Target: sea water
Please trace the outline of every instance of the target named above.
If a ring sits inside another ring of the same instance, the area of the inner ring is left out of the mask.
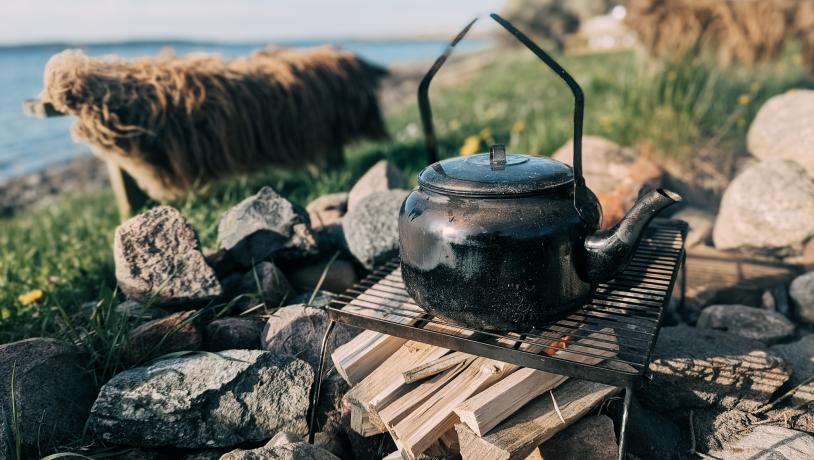
[[[428,40],[404,41],[303,41],[268,43],[210,43],[188,42],[133,42],[77,45],[55,44],[29,45],[0,47],[0,182],[44,167],[51,164],[68,160],[78,155],[89,154],[89,148],[72,142],[69,131],[73,117],[56,117],[42,120],[29,118],[22,113],[21,106],[23,100],[36,97],[42,88],[44,67],[51,56],[67,48],[80,48],[91,57],[114,54],[125,57],[131,57],[155,55],[169,48],[179,55],[195,52],[211,52],[230,57],[246,55],[252,51],[271,45],[306,47],[329,43],[354,52],[371,62],[386,66],[398,62],[431,60],[442,52],[448,42]],[[459,44],[462,51],[479,49],[489,45],[489,39],[473,39]]]

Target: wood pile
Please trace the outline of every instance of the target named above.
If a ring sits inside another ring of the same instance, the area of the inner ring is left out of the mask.
[[[551,437],[577,421],[608,397],[619,391],[617,388],[518,366],[418,342],[401,339],[367,330],[336,350],[332,356],[336,370],[353,386],[343,399],[351,414],[351,427],[363,437],[388,432],[399,449],[386,458],[405,458],[447,457],[459,453],[463,459],[525,459]],[[537,344],[525,340],[519,345],[522,350],[589,364],[597,364],[618,354],[618,345],[610,328],[573,338],[565,329],[560,340]],[[585,346],[599,346],[606,351],[599,352]]]

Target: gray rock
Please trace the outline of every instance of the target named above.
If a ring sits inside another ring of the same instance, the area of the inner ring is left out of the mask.
[[[348,207],[349,193],[345,192],[337,192],[339,193],[334,193],[323,195],[311,201],[306,207],[306,209],[310,214],[325,211],[337,211],[342,215],[346,212]]]
[[[800,165],[790,161],[772,160],[762,162],[750,167],[732,181],[723,196],[713,232],[714,245],[720,249],[734,249],[779,255],[793,255],[801,253],[805,242],[814,234],[814,190],[814,182]]]
[[[409,192],[404,190],[393,190],[385,192],[375,192],[360,200],[348,213],[343,220],[343,228],[348,247],[352,255],[367,268],[371,269],[397,255],[399,250],[398,217],[400,207]]]
[[[185,448],[206,448],[227,447],[264,440],[281,430],[304,433],[306,429],[306,414],[310,389],[313,382],[313,371],[306,363],[298,359],[279,357],[267,352],[248,350],[230,350],[216,354],[205,354],[162,360],[145,367],[130,369],[115,376],[103,387],[92,409],[89,424],[93,433],[107,443],[119,445],[166,446]]]
[[[608,416],[599,415],[586,417],[557,434],[538,448],[540,457],[563,460],[582,460],[586,459],[605,460],[615,460],[618,456],[618,448],[612,420]]]
[[[811,149],[814,144],[814,91],[795,89],[771,98],[760,108],[749,129],[747,137],[747,145],[750,152],[755,156],[763,160],[776,159],[792,160],[803,166],[810,176],[814,178],[814,154]]]
[[[251,307],[262,301],[268,309],[276,308],[284,304],[286,300],[294,291],[285,275],[273,262],[265,261],[257,264],[250,270],[243,274],[236,274],[225,279],[223,283],[227,298],[233,299],[237,296],[244,294],[249,295],[237,303],[241,310]]]
[[[13,425],[11,398],[13,394],[19,416],[20,438],[24,458],[40,458],[42,454],[64,441],[76,439],[80,436],[96,395],[96,386],[87,368],[91,358],[69,344],[49,338],[32,338],[26,340],[0,345],[0,436],[0,458],[14,458],[15,441]],[[14,388],[10,387],[14,373]]]
[[[789,294],[791,298],[795,317],[801,321],[808,324],[814,324],[814,270],[795,278],[790,285],[789,290]]]
[[[353,264],[349,261],[338,258],[337,257],[330,266],[320,287],[321,290],[337,293],[341,293],[355,284],[358,280]],[[288,275],[293,286],[300,290],[308,291],[312,291],[319,283],[330,259],[323,259],[307,265],[290,271]]]
[[[773,344],[793,336],[795,332],[795,326],[785,316],[773,311],[741,305],[712,305],[701,311],[696,326],[700,328],[713,329],[729,332],[740,336],[761,341],[767,344]]]
[[[295,356],[315,366],[318,364],[320,348],[329,319],[324,310],[300,304],[287,306],[279,309],[269,317],[262,334],[262,348],[276,355],[290,355]],[[334,327],[327,352],[332,353],[337,347],[349,341],[359,333],[359,329],[339,323]]]
[[[687,222],[689,226],[689,231],[685,240],[685,247],[691,247],[700,244],[706,243],[711,237],[715,219],[715,215],[700,209],[691,207],[687,207],[674,214],[672,218]]]
[[[282,431],[274,435],[270,441],[266,445],[266,447],[277,447],[288,444],[299,442],[304,442],[304,437],[294,433]]]
[[[364,198],[372,193],[404,188],[407,184],[402,172],[394,165],[386,160],[380,160],[363,175],[355,184],[351,189],[347,198],[347,209],[351,210]]]
[[[802,432],[775,426],[756,426],[752,430],[731,443],[721,450],[709,452],[713,458],[723,458],[731,460],[808,460],[814,457],[814,437]]]
[[[650,407],[660,411],[716,405],[729,409],[734,408],[749,411],[759,408],[790,378],[790,370],[788,364],[758,341],[719,331],[681,326],[663,328],[658,339],[650,366],[652,379],[646,382],[640,399]]]
[[[131,331],[124,354],[127,361],[132,364],[140,364],[157,357],[170,353],[182,351],[196,351],[201,349],[203,344],[203,337],[202,332],[194,320],[197,311],[184,311],[144,323]]]
[[[316,241],[311,231],[309,217],[305,210],[282,197],[269,187],[263,187],[258,193],[242,201],[232,208],[221,218],[218,228],[218,247],[227,250],[233,260],[246,267],[272,257],[289,260],[316,254],[317,250]]]
[[[171,314],[171,312],[130,299],[129,299],[117,305],[114,309],[117,314],[127,318],[136,322],[147,321],[165,317]]]
[[[204,333],[205,349],[212,352],[235,349],[261,349],[261,335],[263,328],[263,323],[256,318],[244,317],[228,317],[214,320],[206,326]]]
[[[776,345],[770,348],[772,351],[780,356],[790,364],[792,368],[792,373],[789,383],[792,387],[796,387],[814,375],[814,335],[808,335],[795,342],[787,344]],[[814,402],[814,381],[811,381],[797,389],[791,398],[792,405],[800,405]]]
[[[325,450],[310,444],[303,442],[298,442],[275,446],[264,446],[256,449],[248,450],[234,450],[222,456],[220,460],[338,460],[338,457]]]
[[[207,264],[199,248],[199,244],[193,228],[176,209],[166,206],[159,206],[128,220],[117,227],[114,239],[114,252],[115,272],[118,284],[124,294],[137,301],[161,305],[172,305],[207,301],[222,294],[222,290],[213,270]]]

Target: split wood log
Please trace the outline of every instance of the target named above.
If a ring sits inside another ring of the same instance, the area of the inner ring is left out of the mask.
[[[479,436],[464,423],[459,423],[455,425],[459,438],[462,460],[522,460],[532,453],[535,448],[565,428],[579,419],[607,397],[618,392],[620,388],[578,379],[571,379],[550,392],[560,408],[558,413],[550,395],[543,395],[521,409],[483,437]],[[560,413],[565,422],[560,419]]]
[[[439,439],[447,431],[453,428],[457,420],[453,410],[457,405],[491,385],[517,369],[516,365],[479,357],[475,359],[454,379],[434,393],[402,420],[394,426],[392,430],[403,447],[413,456],[418,456]]]
[[[381,422],[376,413],[372,412],[371,401],[387,403],[404,383],[401,374],[404,370],[429,361],[433,361],[449,352],[450,350],[419,342],[409,341],[402,345],[396,352],[349,391],[345,396],[346,402],[358,411],[362,411],[366,413],[363,418],[360,414],[356,419],[368,421],[358,426],[364,431],[353,429],[363,435],[370,435],[386,431],[385,425]],[[378,431],[373,431],[369,425],[375,426]]]
[[[379,425],[372,422],[370,418],[370,413],[355,405],[351,404],[350,407],[350,426],[354,431],[364,437],[372,436],[383,432]]]
[[[417,366],[403,372],[402,376],[404,383],[410,384],[436,375],[444,371],[461,363],[471,356],[461,352],[454,352],[450,354]]]
[[[365,330],[350,341],[340,346],[332,353],[331,358],[338,373],[351,385],[356,385],[397,351],[408,340],[369,330]]]
[[[463,423],[481,437],[526,404],[542,394],[562,384],[568,377],[529,368],[522,368],[456,407],[455,412]],[[558,350],[555,354],[556,357],[574,362],[589,364],[597,364],[617,354],[619,349],[617,341],[610,328],[605,328],[569,344],[567,349]]]

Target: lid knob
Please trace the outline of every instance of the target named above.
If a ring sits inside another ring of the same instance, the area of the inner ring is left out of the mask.
[[[506,160],[506,156],[505,145],[501,144],[493,144],[490,149],[490,164],[493,166],[505,166],[507,161]]]

